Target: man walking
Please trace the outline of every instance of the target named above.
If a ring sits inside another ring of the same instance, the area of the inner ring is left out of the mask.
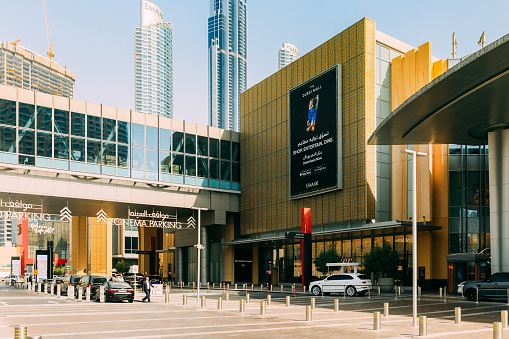
[[[149,280],[149,279],[148,275],[145,279],[145,280],[142,287],[144,292],[145,292],[145,296],[142,300],[142,302],[144,302],[147,298],[149,303],[150,301],[150,293],[152,285],[151,284]]]

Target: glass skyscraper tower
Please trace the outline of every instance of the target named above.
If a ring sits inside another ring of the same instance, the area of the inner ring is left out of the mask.
[[[173,38],[172,34],[173,28],[172,24],[168,22],[163,22],[163,13],[157,6],[150,2],[141,0],[141,27],[135,29],[135,110],[143,113],[147,113],[172,118],[173,116],[173,57],[172,44]]]
[[[285,67],[286,66],[299,58],[299,51],[297,47],[287,42],[285,42],[282,46],[278,52],[278,70]]]
[[[209,75],[209,125],[220,128],[236,131],[240,131],[239,108],[239,102],[240,94],[246,89],[247,83],[247,0],[211,0],[210,15],[208,22]]]

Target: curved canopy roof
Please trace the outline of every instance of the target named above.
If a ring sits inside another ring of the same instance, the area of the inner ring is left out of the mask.
[[[369,139],[368,144],[373,145],[390,145],[423,144],[433,143],[438,144],[487,144],[487,132],[499,128],[509,128],[509,34],[471,55],[435,79],[408,99],[387,117],[378,127]]]

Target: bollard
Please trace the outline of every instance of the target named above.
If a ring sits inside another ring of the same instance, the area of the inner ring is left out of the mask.
[[[290,307],[290,296],[286,296],[286,307]]]
[[[77,301],[80,302],[82,301],[83,289],[80,285],[80,287],[78,289]]]
[[[38,289],[37,292],[40,293],[42,292],[42,285],[39,281],[38,285]]]
[[[267,295],[267,305],[270,306],[271,304],[271,295]]]
[[[239,303],[239,311],[240,313],[244,313],[245,309],[245,300],[241,299]]]
[[[373,315],[373,330],[380,330],[381,328],[381,321],[380,312],[374,312]]]
[[[207,297],[203,296],[201,298],[201,306],[202,308],[206,307],[206,298]]]
[[[509,287],[507,290],[507,304],[505,305],[509,305]]]
[[[263,300],[260,304],[260,315],[266,315],[266,302],[264,301]]]
[[[85,295],[86,299],[86,303],[90,303],[91,293],[91,288],[92,287],[88,286],[87,285]]]
[[[263,291],[263,285],[261,283],[260,287],[260,291]]]
[[[48,292],[48,284],[46,283],[44,283],[44,294],[46,294],[47,296]]]
[[[165,303],[169,303],[169,298],[170,300],[169,295],[170,297],[169,293],[165,293]]]
[[[229,294],[227,291],[225,294],[225,301],[227,301],[228,303],[229,299]]]
[[[228,282],[227,287],[228,291],[230,288],[230,284]]]
[[[53,296],[54,294],[55,284],[52,283],[50,286],[50,295]]]
[[[384,317],[389,317],[389,303],[384,303]]]
[[[425,316],[419,316],[419,336],[427,336],[427,317]]]
[[[500,322],[494,322],[493,325],[493,339],[501,339],[503,338],[503,334],[502,323]]]
[[[104,303],[105,301],[105,290],[103,285],[101,285],[99,289],[99,299],[100,303]],[[97,289],[96,292],[97,294]]]
[[[421,288],[422,287],[418,286],[418,300],[421,300],[422,290],[421,292]]]
[[[248,293],[246,293],[246,303],[250,303],[250,294]]]
[[[447,288],[444,288],[444,300],[442,301],[447,302]]]
[[[339,299],[335,299],[334,302],[334,312],[338,312],[339,310]]]
[[[460,324],[461,322],[461,307],[455,307],[455,322],[456,324]]]
[[[443,289],[441,286],[439,289],[439,297],[442,298],[443,296]]]
[[[36,336],[28,336],[27,339],[42,339],[42,336],[38,335],[34,335]]]
[[[215,283],[213,283],[212,289],[215,289]]]
[[[31,282],[28,282],[28,289],[30,293],[31,291]]]
[[[311,299],[311,309],[315,309],[315,299],[313,296]]]
[[[251,290],[254,291],[254,284],[251,285]]]
[[[57,293],[56,291],[57,295],[57,298],[60,298],[61,296],[61,284],[58,284],[57,287]]]
[[[501,319],[502,327],[504,328],[508,328],[508,312],[507,310],[503,310],[502,312],[501,310]]]
[[[370,293],[371,289],[371,285],[368,289],[368,299],[372,298],[371,297]]]
[[[312,307],[310,306],[306,306],[306,321],[312,321]]]
[[[14,338],[17,339],[26,339],[27,337],[27,327],[25,326],[15,326],[14,331]]]
[[[398,287],[394,286],[395,294],[395,299],[398,299],[397,288]]]
[[[75,295],[74,291],[75,293],[75,287],[71,285],[68,288],[67,295],[68,293],[68,299],[73,300],[74,300]]]
[[[398,286],[398,296],[401,296],[401,286]]]
[[[273,289],[273,285],[270,285],[270,290],[272,293]]]
[[[187,304],[187,295],[183,295],[183,305],[186,306]]]
[[[479,303],[479,286],[476,286],[476,299],[475,303]]]
[[[380,297],[381,293],[381,289],[379,285],[377,289],[378,289],[378,294]]]
[[[233,289],[237,290],[237,284],[235,284],[235,288]]]
[[[281,286],[281,292],[285,291],[284,290],[284,286],[282,284]]]
[[[218,310],[222,310],[222,298],[220,297],[219,296],[218,301],[217,308]]]

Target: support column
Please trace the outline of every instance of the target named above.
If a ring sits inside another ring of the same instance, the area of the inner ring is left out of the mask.
[[[174,269],[176,274],[176,278],[175,276],[176,282],[184,281],[183,280],[183,274],[182,252],[182,248],[176,248],[175,253],[175,262],[176,268]]]
[[[207,227],[205,227],[201,226],[200,243],[205,247],[204,249],[200,251],[200,279],[202,283],[204,283],[208,282],[208,266],[209,268],[208,253],[209,249],[208,236]]]
[[[490,211],[491,269],[492,273],[509,271],[509,128],[502,130],[496,130],[488,133],[489,159],[489,183]]]

